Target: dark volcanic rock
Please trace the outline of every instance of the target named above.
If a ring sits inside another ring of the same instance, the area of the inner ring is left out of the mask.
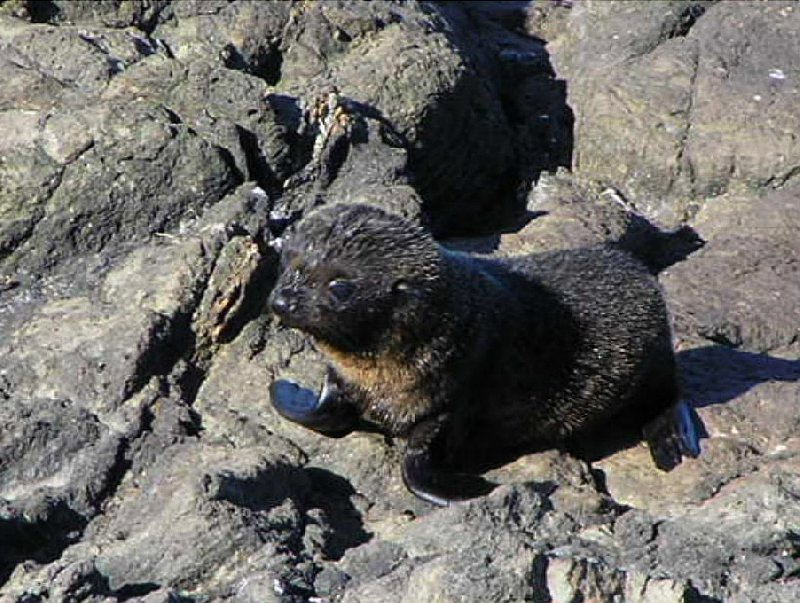
[[[569,81],[571,102],[582,109],[577,112],[575,162],[578,175],[618,187],[646,213],[672,226],[693,213],[703,198],[746,187],[779,186],[795,175],[800,163],[800,148],[792,135],[800,118],[796,103],[800,14],[792,3],[776,2],[763,6],[750,2],[710,2],[680,0],[650,3],[614,2],[576,3],[549,48],[560,75]]]
[[[169,3],[161,13],[160,25],[152,35],[163,41],[178,60],[188,62],[199,58],[224,64],[228,68],[245,71],[262,79],[270,84],[275,84],[281,77],[282,57],[281,44],[283,34],[294,8],[291,3],[274,0],[263,2],[231,2],[216,0],[190,0],[185,2]]]
[[[162,11],[170,5],[169,0],[22,0],[19,7],[13,7],[17,15],[24,17],[35,23],[68,24],[90,23],[116,28],[132,26],[147,32],[151,31],[160,18]]]
[[[800,330],[800,254],[796,234],[800,228],[800,186],[791,186],[756,199],[735,197],[711,201],[696,218],[697,229],[709,240],[705,248],[685,262],[670,269],[664,276],[664,284],[669,296],[678,331],[682,335],[698,334],[713,341],[750,351],[763,352],[779,349],[797,343]]]
[[[175,227],[186,211],[199,211],[222,197],[243,180],[230,158],[230,152],[177,122],[172,111],[148,98],[115,97],[113,87],[106,99],[99,98],[117,74],[145,57],[157,62],[161,58],[138,48],[135,36],[120,32],[89,32],[75,28],[15,25],[2,29],[3,69],[12,85],[0,91],[0,106],[8,109],[3,118],[15,123],[17,113],[24,120],[5,136],[3,160],[0,164],[4,192],[0,212],[0,253],[9,269],[22,269],[36,273],[78,253],[101,250],[113,243],[137,239]]]
[[[0,599],[3,603],[232,601],[273,602],[561,601],[793,603],[800,597],[800,486],[800,372],[798,286],[797,94],[800,8],[784,2],[319,2],[168,0],[37,1],[0,1],[0,465]],[[326,439],[280,418],[268,402],[271,381],[291,377],[314,389],[322,383],[325,360],[305,336],[279,327],[263,307],[276,272],[275,250],[286,227],[316,205],[334,201],[374,203],[421,222],[454,246],[484,253],[508,254],[609,243],[626,248],[658,273],[672,312],[684,395],[695,410],[703,453],[666,474],[655,469],[644,446],[618,442],[591,464],[558,449],[529,454],[487,472],[501,486],[487,497],[437,510],[407,492],[399,472],[403,443],[371,432]]]
[[[188,590],[202,581],[213,582],[212,573],[239,573],[248,568],[248,555],[258,556],[260,562],[270,561],[277,567],[280,548],[289,547],[302,529],[302,510],[298,508],[308,487],[307,479],[296,468],[298,462],[296,450],[280,456],[263,447],[237,450],[189,444],[170,448],[141,476],[133,474],[120,491],[120,503],[107,510],[105,515],[90,526],[87,536],[99,550],[95,559],[96,566],[109,580],[109,586],[115,590],[139,583],[167,584]],[[147,526],[162,525],[160,530],[152,531]]]
[[[487,216],[495,223],[522,207],[515,191],[535,172],[568,163],[569,127],[560,122],[566,113],[562,84],[555,80],[542,44],[500,27],[478,10],[393,3],[370,3],[367,7],[345,2],[307,4],[293,12],[283,37],[284,55],[280,87],[291,91],[337,87],[342,93],[363,103],[392,124],[409,152],[409,167],[415,188],[423,198],[434,230],[442,234],[487,231]]]
[[[0,93],[0,121],[8,124],[0,166],[3,200],[0,204],[0,259],[5,258],[6,271],[22,269],[36,273],[76,254],[100,250],[176,228],[182,216],[201,213],[245,179],[254,179],[267,188],[275,188],[295,169],[287,132],[263,94],[263,81],[212,62],[198,61],[185,65],[176,61],[162,45],[138,31],[67,26],[30,26],[4,17],[0,44],[3,50],[0,68],[9,84]]]
[[[0,573],[4,580],[14,563],[30,557],[44,562],[54,559],[65,545],[76,540],[89,518],[96,514],[109,491],[115,486],[124,465],[124,455],[128,438],[134,435],[140,426],[135,424],[128,427],[129,433],[116,432],[101,422],[97,416],[67,400],[58,403],[48,400],[32,400],[23,402],[4,401],[0,426],[4,435],[0,456],[3,469],[0,485],[3,500],[0,515],[0,531],[3,535],[3,545],[0,549]]]
[[[103,579],[96,595],[155,590],[159,584],[168,584],[189,591],[203,581],[210,592],[227,589],[246,574],[257,570],[271,573],[277,581],[285,572],[285,565],[295,565],[290,552],[303,528],[303,516],[298,504],[308,487],[307,479],[296,469],[297,453],[284,454],[270,453],[265,447],[235,450],[229,447],[209,447],[193,443],[170,447],[148,470],[131,474],[119,490],[117,502],[105,509],[105,513],[90,525],[85,536],[89,549],[82,542],[67,549],[54,566],[67,569],[88,559]],[[9,591],[25,592],[36,580],[31,571],[22,570],[11,577]],[[53,569],[45,567],[39,572],[50,573]],[[222,582],[214,574],[227,577]]]
[[[633,564],[645,568],[654,563],[689,580],[703,594],[721,600],[758,600],[758,592],[780,593],[778,600],[787,600],[798,588],[792,577],[798,570],[798,543],[794,528],[797,524],[797,464],[795,460],[775,463],[769,470],[757,472],[726,487],[710,501],[676,518],[660,523],[649,551],[631,547],[628,553],[637,558]]]
[[[4,304],[4,314],[11,314],[3,329],[11,336],[2,341],[3,429],[1,497],[3,501],[3,528],[23,539],[2,553],[5,572],[9,563],[28,557],[44,562],[58,556],[59,549],[80,536],[85,524],[100,512],[131,466],[144,469],[166,448],[192,436],[198,428],[187,406],[192,370],[181,360],[194,338],[189,322],[214,261],[209,251],[220,248],[249,206],[248,196],[240,192],[221,202],[197,224],[187,226],[185,237],[141,246],[110,269],[100,270],[91,292],[63,297],[53,292],[70,290],[59,282],[72,276],[68,272],[49,281],[34,297],[22,289],[12,290]],[[52,300],[44,299],[48,290],[54,295]],[[160,266],[160,275],[153,274],[154,266]],[[15,314],[25,319],[13,320]]]

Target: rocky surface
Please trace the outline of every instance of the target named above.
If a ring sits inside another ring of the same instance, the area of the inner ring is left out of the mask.
[[[569,96],[576,110],[575,167],[590,177],[618,188],[632,203],[662,223],[673,226],[693,216],[704,199],[733,192],[778,189],[798,175],[800,149],[794,135],[798,126],[796,104],[799,60],[794,50],[798,44],[798,8],[789,2],[774,2],[765,7],[753,2],[674,1],[646,3],[575,2],[567,19],[538,19],[550,24],[548,50],[552,53],[557,72],[569,82]]]
[[[0,1],[0,477],[0,602],[137,601],[379,602],[464,601],[794,602],[800,599],[800,245],[799,167],[800,11],[792,2],[384,2],[46,1]],[[525,456],[490,472],[502,486],[485,498],[436,510],[406,492],[396,467],[402,444],[367,432],[327,440],[280,419],[270,408],[268,386],[278,376],[319,384],[324,370],[320,355],[302,335],[278,328],[263,306],[276,272],[272,240],[310,207],[332,201],[372,201],[421,222],[453,247],[502,254],[612,242],[641,257],[661,280],[672,312],[683,387],[703,434],[701,455],[664,474],[654,468],[643,445],[621,443],[589,462],[555,450]]]

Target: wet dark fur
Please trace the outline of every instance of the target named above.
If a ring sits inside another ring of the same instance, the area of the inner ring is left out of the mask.
[[[285,323],[308,332],[330,359],[342,394],[363,419],[394,435],[406,435],[424,418],[442,415],[441,457],[444,463],[485,452],[555,444],[593,429],[620,412],[642,424],[678,400],[675,364],[665,306],[659,286],[643,266],[623,252],[607,247],[559,251],[502,259],[471,256],[443,249],[422,229],[402,219],[366,205],[332,205],[313,212],[288,236],[282,255],[282,271],[272,296],[291,297],[292,310],[282,312]],[[349,297],[339,301],[330,293],[329,282],[337,279],[351,283]]]

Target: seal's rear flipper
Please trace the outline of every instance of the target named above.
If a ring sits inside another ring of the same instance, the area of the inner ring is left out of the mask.
[[[441,464],[440,453],[444,444],[441,440],[446,416],[441,415],[421,421],[413,428],[409,437],[402,465],[403,480],[407,488],[418,497],[437,506],[447,506],[452,502],[466,500],[489,494],[497,485],[477,475],[447,471]]]
[[[643,429],[643,434],[648,444],[652,458],[658,468],[664,470],[670,470],[679,464],[684,456],[695,458],[700,454],[699,436],[697,430],[694,415],[694,411],[685,401],[679,401],[649,423]]]

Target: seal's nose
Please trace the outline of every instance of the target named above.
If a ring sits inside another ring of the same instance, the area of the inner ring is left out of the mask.
[[[270,306],[273,313],[282,318],[290,314],[295,310],[297,305],[293,295],[285,290],[273,292],[270,301]]]

